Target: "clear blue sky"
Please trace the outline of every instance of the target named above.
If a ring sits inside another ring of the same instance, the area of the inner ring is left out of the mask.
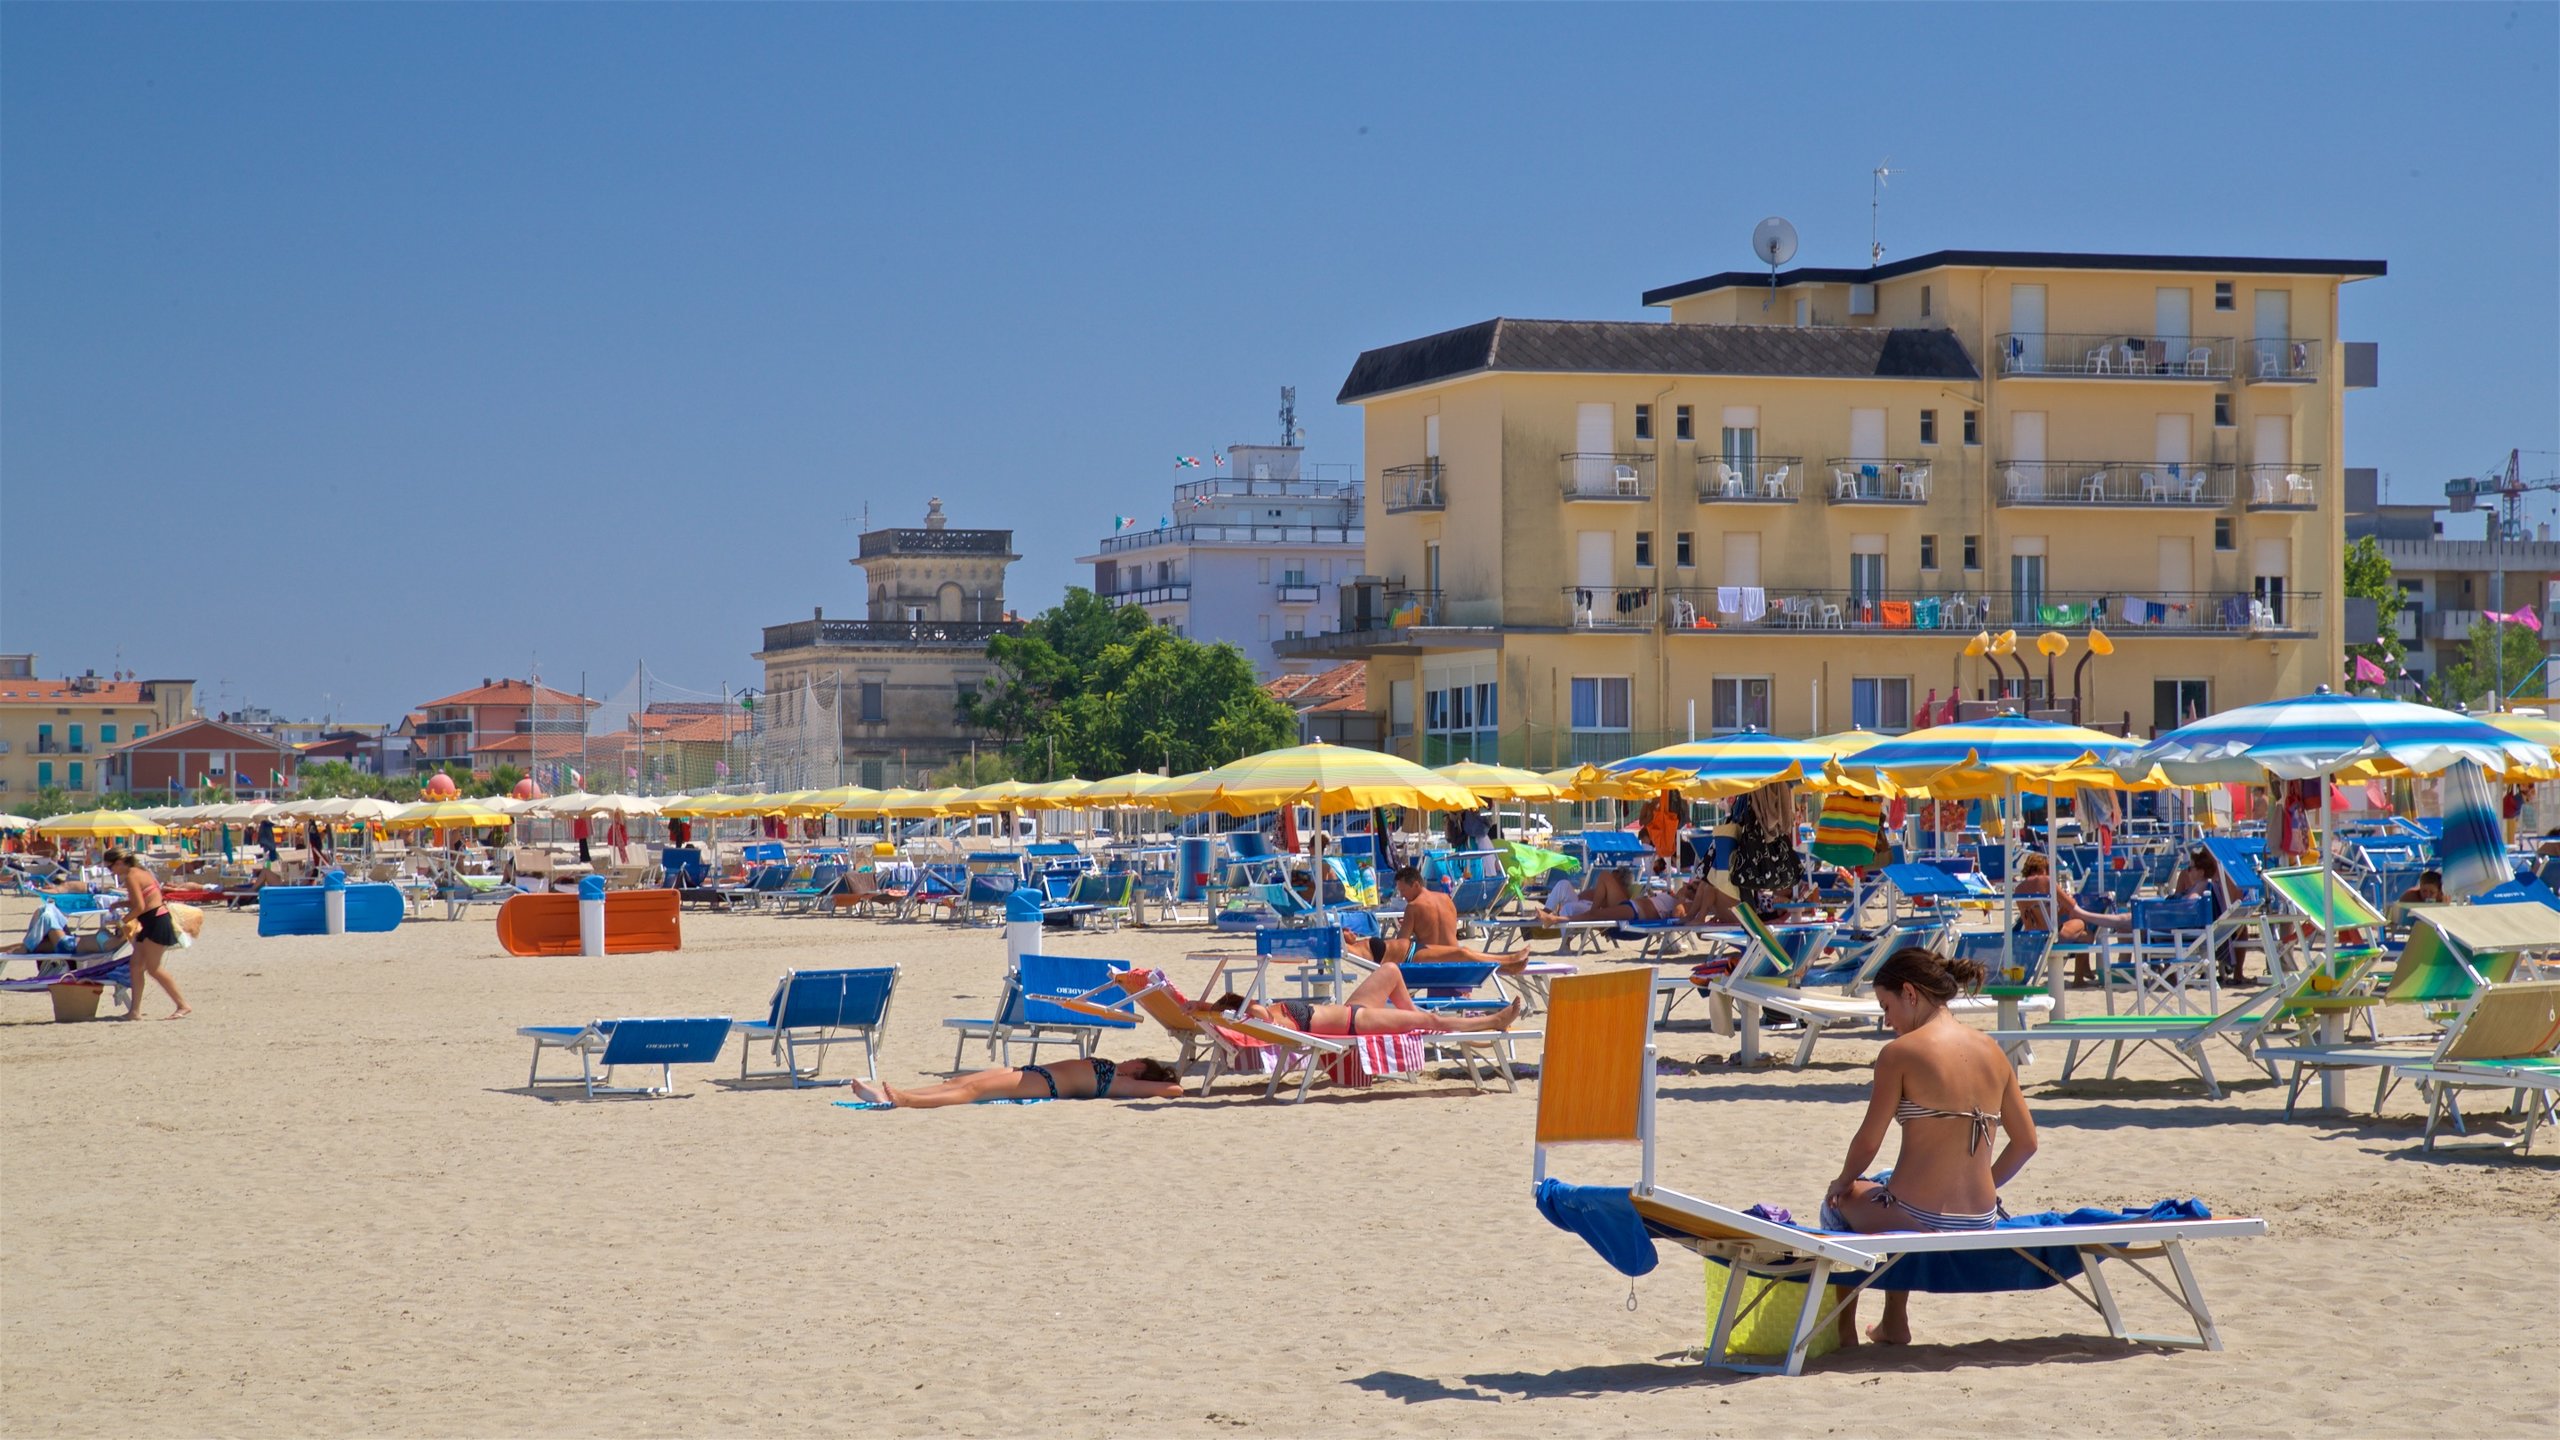
[[[1017,529],[1016,607],[1051,604],[1114,513],[1161,514],[1176,455],[1274,435],[1277,386],[1297,384],[1313,459],[1357,461],[1359,419],[1330,401],[1358,350],[1497,315],[1640,319],[1643,288],[1747,263],[1747,231],[1767,213],[1794,219],[1812,265],[1864,257],[1870,167],[1891,157],[1883,232],[1890,256],[1967,246],[2385,258],[2392,275],[2348,289],[2346,337],[2382,342],[2383,388],[2349,399],[2349,462],[2379,466],[2411,500],[2518,447],[2560,452],[2560,28],[2554,6],[1589,7],[9,6],[0,16],[0,649],[38,649],[49,672],[122,664],[286,711],[372,719],[497,673],[618,684],[638,659],[680,686],[753,683],[759,625],[860,608],[853,517],[906,524],[938,493],[958,523]]]

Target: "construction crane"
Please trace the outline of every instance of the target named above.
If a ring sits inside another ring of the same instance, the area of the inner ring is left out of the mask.
[[[2488,476],[2455,478],[2444,483],[2450,510],[2461,514],[2475,509],[2483,497],[2497,496],[2498,512],[2489,539],[2515,542],[2530,538],[2523,517],[2524,496],[2529,492],[2560,490],[2560,474],[2525,479],[2521,475],[2520,450],[2511,450],[2502,470],[2493,470]]]

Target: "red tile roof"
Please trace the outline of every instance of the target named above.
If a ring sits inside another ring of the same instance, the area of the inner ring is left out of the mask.
[[[1265,684],[1266,692],[1299,713],[1346,711],[1363,711],[1367,710],[1366,662],[1349,661],[1323,671],[1302,675],[1283,675]]]
[[[299,753],[293,746],[279,742],[270,736],[262,735],[208,718],[199,718],[141,737],[127,740],[109,748],[117,752],[169,748],[174,741],[177,749],[206,743],[202,737],[188,738],[208,729],[230,737],[224,741],[225,748],[260,749],[282,753]]]
[[[522,680],[506,679],[483,684],[479,687],[423,703],[421,709],[479,705],[579,704],[591,709],[600,706],[600,701]]]

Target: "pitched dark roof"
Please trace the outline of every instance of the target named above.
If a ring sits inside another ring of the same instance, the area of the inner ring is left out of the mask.
[[[1478,372],[1566,373],[1969,380],[1979,376],[1954,333],[1943,329],[1705,325],[1631,321],[1568,321],[1497,319],[1362,353],[1336,399],[1340,404]]]
[[[2387,275],[2387,262],[2372,260],[2211,256],[2180,256],[2063,252],[1971,250],[1943,250],[1868,268],[1804,267],[1777,273],[1778,286],[1813,283],[1867,284],[1925,270],[1954,267],[2187,272],[2243,274],[2335,275],[2349,280]],[[1742,286],[1767,287],[1772,281],[1767,271],[1730,271],[1645,291],[1642,303],[1651,306],[1714,290]]]

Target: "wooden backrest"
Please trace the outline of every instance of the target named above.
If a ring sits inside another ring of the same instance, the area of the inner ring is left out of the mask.
[[[1654,975],[1649,967],[1636,967],[1610,972],[1559,978],[1551,984],[1540,1073],[1536,1141],[1539,1145],[1598,1142],[1639,1143],[1643,1138],[1643,1111],[1653,1081],[1646,1060]]]

